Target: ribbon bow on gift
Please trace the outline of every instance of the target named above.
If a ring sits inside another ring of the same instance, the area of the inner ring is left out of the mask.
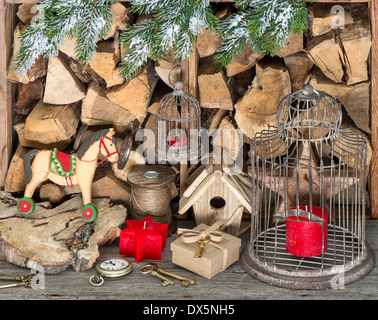
[[[243,206],[239,206],[228,220],[226,219],[217,221],[213,225],[208,228],[204,230],[198,230],[178,228],[177,234],[182,234],[182,241],[185,243],[196,243],[194,242],[203,243],[208,243],[223,251],[223,266],[222,271],[226,268],[227,259],[228,255],[228,251],[224,246],[219,245],[224,239],[224,233],[221,231],[216,231],[219,229],[224,229],[233,222],[238,215],[243,212],[244,208]]]

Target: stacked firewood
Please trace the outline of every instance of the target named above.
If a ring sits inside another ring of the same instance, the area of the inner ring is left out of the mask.
[[[202,111],[202,126],[206,129],[213,128],[241,129],[244,135],[244,144],[247,153],[249,143],[254,134],[275,124],[276,111],[281,100],[290,93],[300,89],[308,82],[316,89],[327,92],[340,101],[345,115],[343,122],[368,135],[370,131],[370,96],[369,56],[371,44],[370,24],[367,5],[355,3],[343,5],[345,12],[345,24],[342,28],[334,29],[331,23],[335,17],[331,12],[332,5],[318,3],[309,5],[310,17],[308,32],[304,35],[292,35],[284,49],[275,57],[258,54],[247,48],[224,70],[213,62],[213,55],[222,42],[216,34],[204,30],[198,40],[198,98]],[[91,133],[100,127],[114,127],[119,141],[141,128],[147,128],[157,132],[157,107],[161,98],[173,89],[168,79],[171,69],[179,63],[170,53],[161,61],[152,62],[133,80],[126,82],[118,75],[118,65],[125,53],[118,43],[119,30],[124,30],[135,21],[142,18],[131,14],[127,5],[119,3],[112,6],[114,19],[112,31],[106,39],[99,41],[97,52],[91,61],[87,63],[76,61],[74,49],[75,39],[65,39],[58,56],[48,61],[43,58],[38,59],[30,71],[23,75],[9,69],[8,79],[19,84],[19,96],[13,110],[15,117],[14,128],[18,138],[18,145],[10,165],[5,184],[5,192],[23,192],[23,156],[30,148],[47,149],[57,148],[64,152],[71,152],[79,130],[83,125],[88,126]],[[108,197],[116,202],[128,202],[130,197],[126,173],[137,163],[143,163],[143,157],[133,147],[128,165],[122,171],[105,163],[103,168],[97,171],[93,186],[93,197]],[[69,187],[59,187],[50,183],[40,187],[41,199],[57,203],[62,202],[66,196],[79,191]],[[19,7],[18,16],[21,20],[14,32],[14,51],[20,46],[17,36],[25,25],[31,22],[30,4],[24,4]],[[215,6],[217,16],[222,19],[231,13],[232,3],[223,3]]]

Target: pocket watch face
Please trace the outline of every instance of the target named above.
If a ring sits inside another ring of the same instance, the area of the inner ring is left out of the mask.
[[[98,266],[97,264],[96,270],[103,276],[109,278],[117,278],[128,274],[132,271],[133,267],[132,268],[132,263],[126,259],[118,257],[114,257],[116,258],[112,258],[102,261]]]
[[[121,270],[125,268],[128,268],[130,264],[130,262],[125,259],[119,258],[112,258],[101,262],[100,267],[101,268],[105,270],[110,270],[108,271],[115,270]]]
[[[126,259],[117,257],[115,258],[111,258],[103,261],[98,264],[96,268],[98,275],[91,276],[89,281],[92,285],[97,286],[101,286],[104,281],[103,277],[107,278],[114,279],[125,276],[131,272],[133,268],[132,263]]]

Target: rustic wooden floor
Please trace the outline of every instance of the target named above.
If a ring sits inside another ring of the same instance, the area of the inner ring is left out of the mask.
[[[94,270],[89,270],[85,272],[75,272],[71,268],[59,274],[45,274],[44,288],[31,289],[22,287],[0,289],[0,300],[25,300],[29,299],[48,300],[142,300],[146,302],[161,300],[274,300],[371,300],[378,299],[378,270],[377,266],[364,278],[356,282],[346,285],[345,289],[309,290],[294,290],[275,287],[256,280],[248,275],[237,262],[210,280],[204,278],[171,263],[171,253],[168,245],[175,239],[172,235],[168,240],[167,247],[163,250],[162,259],[158,264],[163,268],[191,278],[196,281],[196,285],[183,288],[177,282],[174,286],[162,287],[159,280],[149,275],[140,274],[139,269],[146,261],[136,264],[134,259],[130,258],[134,266],[133,272],[127,276],[118,280],[106,280],[102,287],[93,287],[89,282],[89,277],[94,274]],[[366,225],[367,240],[378,257],[378,220],[367,220]],[[0,261],[0,273],[6,275],[12,275],[29,274],[31,270],[18,267],[4,261]],[[114,241],[110,246],[102,246],[99,260],[109,257],[118,255],[118,242]],[[246,244],[249,238],[249,231],[242,235],[242,247]],[[183,223],[187,228],[188,221],[180,221],[180,227]],[[5,284],[5,281],[0,281],[0,284]]]

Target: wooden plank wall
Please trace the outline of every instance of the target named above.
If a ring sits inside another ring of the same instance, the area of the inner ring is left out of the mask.
[[[370,4],[371,10],[372,41],[371,58],[371,142],[373,150],[370,175],[370,201],[372,218],[378,218],[378,0],[373,0]]]
[[[12,43],[12,36],[15,23],[15,8],[14,4],[23,3],[36,3],[40,1],[36,0],[0,0],[0,100],[0,189],[3,189],[7,169],[12,151],[12,119],[11,108],[13,100],[14,86],[6,80],[6,73],[11,53]],[[370,175],[370,194],[371,214],[372,218],[378,218],[378,0],[315,0],[315,2],[332,3],[339,3],[362,2],[369,3],[371,10],[372,36],[371,73],[371,141],[373,149],[373,155]],[[190,70],[188,88],[191,93],[196,95],[197,86],[196,79],[197,68],[191,62],[196,60],[195,54],[188,62],[188,70]],[[219,2],[233,2],[230,0],[219,0]]]
[[[7,81],[7,70],[11,57],[12,53],[13,33],[16,21],[16,6],[9,4],[4,1],[0,1],[0,189],[3,189],[7,170],[13,152],[12,135],[12,106],[16,85]]]

